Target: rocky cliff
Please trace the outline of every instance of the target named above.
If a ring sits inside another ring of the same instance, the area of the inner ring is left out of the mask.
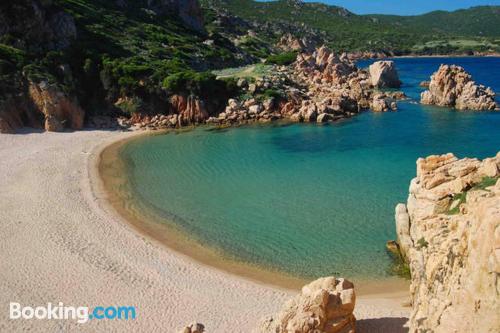
[[[73,17],[54,4],[51,0],[22,0],[18,1],[3,1],[0,5],[0,37],[8,38],[16,48],[27,49],[35,51],[48,50],[59,50],[67,48],[70,44],[77,36],[77,31]]]
[[[177,15],[184,23],[184,24],[197,31],[202,32],[204,31],[202,10],[197,0],[146,0],[145,7],[151,10],[158,15]],[[117,0],[116,2],[120,7],[125,8],[128,6],[130,1],[126,0]]]
[[[85,112],[79,105],[79,104],[75,97],[69,96],[55,86],[51,86],[48,82],[43,81],[39,83],[31,83],[29,87],[29,97],[33,107],[32,112],[43,115],[45,130],[54,132],[61,131],[65,128],[73,129],[77,130],[82,129],[84,121]]]
[[[441,65],[438,71],[433,74],[429,86],[429,90],[424,91],[421,95],[421,102],[425,104],[452,107],[462,110],[493,110],[497,107],[495,101],[495,94],[491,88],[476,84],[473,80],[471,75],[465,71],[463,67],[452,65]]]
[[[496,157],[481,160],[467,158],[458,160],[454,155],[431,156],[417,161],[417,177],[411,181],[409,198],[407,204],[399,204],[396,209],[396,222],[399,244],[410,266],[411,272],[411,296],[413,309],[410,320],[410,332],[500,332],[500,179],[500,152]]]
[[[0,133],[14,133],[16,129],[24,126],[28,126],[34,128],[42,128],[48,131],[61,131],[65,129],[71,129],[78,130],[83,127],[85,112],[80,106],[76,97],[69,95],[61,90],[57,85],[52,85],[45,81],[37,83],[33,82],[26,83],[27,87],[27,91],[17,96],[8,98],[0,103]]]

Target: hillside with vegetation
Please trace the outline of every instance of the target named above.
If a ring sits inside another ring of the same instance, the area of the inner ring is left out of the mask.
[[[435,54],[485,52],[500,52],[500,6],[484,6],[451,12],[439,11],[417,16],[373,15],[357,15],[341,7],[327,5],[322,3],[304,3],[300,1],[284,0],[264,2],[259,2],[251,0],[203,0],[204,6],[226,10],[230,13],[257,24],[292,24],[302,30],[306,27],[317,31],[332,49],[346,51],[378,51],[397,54]]]
[[[200,11],[201,28],[190,26],[170,8],[159,1],[58,0],[51,1],[23,0],[16,3],[5,2],[0,5],[0,100],[7,101],[27,91],[29,83],[46,82],[68,95],[76,96],[82,107],[90,112],[108,110],[115,112],[145,111],[164,107],[169,94],[183,90],[190,92],[206,92],[218,88],[225,90],[225,82],[217,82],[209,69],[241,65],[255,60],[243,53],[228,40],[216,34],[212,35],[209,43],[205,43],[207,36]],[[117,100],[124,97],[132,97],[122,110],[114,105]],[[227,92],[220,92],[225,97]]]
[[[96,115],[133,117],[137,115],[170,114],[185,110],[188,124],[197,120],[192,115],[202,113],[205,118],[223,110],[229,98],[244,94],[237,84],[238,77],[221,75],[217,79],[215,70],[264,62],[278,66],[291,64],[300,51],[310,51],[326,43],[333,51],[349,51],[352,57],[412,54],[492,53],[500,50],[499,7],[479,7],[452,12],[435,12],[419,16],[356,15],[343,8],[317,3],[304,3],[297,1],[258,2],[251,0],[21,0],[1,2],[0,7],[0,130],[7,131],[23,126],[62,128],[81,128],[83,122]],[[68,118],[67,114],[79,114],[77,118]],[[65,119],[58,123],[52,118]]]

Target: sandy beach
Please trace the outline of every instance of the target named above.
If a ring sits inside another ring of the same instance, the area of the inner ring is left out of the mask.
[[[207,266],[164,246],[154,239],[140,232],[114,211],[107,201],[106,195],[100,188],[97,177],[96,162],[103,147],[138,134],[133,132],[81,131],[69,133],[50,133],[24,132],[18,135],[0,135],[0,282],[0,298],[2,302],[0,317],[0,331],[91,331],[96,332],[125,331],[174,332],[194,321],[204,323],[207,332],[251,332],[265,316],[276,313],[296,291],[263,284]],[[136,320],[90,321],[83,325],[70,320],[8,320],[8,302],[18,302],[24,305],[45,305],[49,302],[78,306],[117,305],[136,306],[138,312]],[[358,298],[355,312],[358,332],[406,332],[404,325],[410,309],[400,306],[406,298],[405,292],[364,295]]]

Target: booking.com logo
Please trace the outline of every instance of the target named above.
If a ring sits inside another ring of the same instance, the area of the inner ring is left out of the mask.
[[[56,305],[49,303],[45,306],[38,306],[34,307],[28,306],[23,306],[19,303],[11,302],[10,305],[9,315],[10,319],[36,319],[41,320],[45,319],[52,320],[77,320],[78,323],[86,323],[90,320],[128,320],[136,318],[136,310],[134,306],[109,306],[105,307],[101,306],[95,306],[92,310],[86,306],[81,306],[77,307],[71,306],[65,306],[61,301]]]

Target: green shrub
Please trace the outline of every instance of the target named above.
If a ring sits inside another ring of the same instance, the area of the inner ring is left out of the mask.
[[[479,183],[473,186],[472,190],[487,190],[485,189],[489,187],[495,185],[499,178],[500,177],[489,177],[485,176],[487,177],[483,177]]]
[[[182,71],[180,72],[174,73],[166,77],[163,82],[163,87],[170,92],[174,93],[187,92],[192,92],[191,89],[195,84],[194,83],[197,79],[197,74],[193,71]]]
[[[119,103],[115,105],[124,112],[130,114],[136,113],[140,111],[143,107],[143,102],[139,97],[135,96],[134,97],[123,100]]]
[[[287,52],[275,55],[271,55],[266,59],[266,63],[269,63],[279,65],[288,65],[292,63],[296,60],[297,55],[297,51],[290,51],[292,52]]]
[[[449,209],[446,213],[449,215],[454,215],[459,213],[460,211],[460,205],[466,202],[467,192],[464,192],[460,193],[453,195],[452,200],[452,204],[456,202],[457,200],[460,201],[456,204],[455,205],[453,209]]]
[[[388,243],[394,243],[396,246],[396,248],[386,246],[386,251],[391,259],[391,263],[389,267],[389,274],[398,276],[402,277],[406,279],[411,279],[411,274],[409,264],[405,259],[404,255],[401,252],[399,245],[397,242],[392,241]]]
[[[17,67],[23,64],[26,56],[24,52],[20,50],[10,46],[2,44],[0,44],[0,59],[1,59],[8,62]]]
[[[169,93],[183,93],[194,94],[206,98],[224,98],[237,92],[236,80],[232,79],[218,80],[214,74],[210,72],[196,72],[191,70],[187,70],[172,74],[166,77],[163,82],[163,86]]]
[[[420,238],[417,242],[418,247],[419,249],[428,247],[428,243],[429,244],[425,239],[425,238],[421,237],[423,238]]]
[[[275,89],[266,89],[262,94],[265,99],[274,98],[279,99],[283,98],[283,93]]]

